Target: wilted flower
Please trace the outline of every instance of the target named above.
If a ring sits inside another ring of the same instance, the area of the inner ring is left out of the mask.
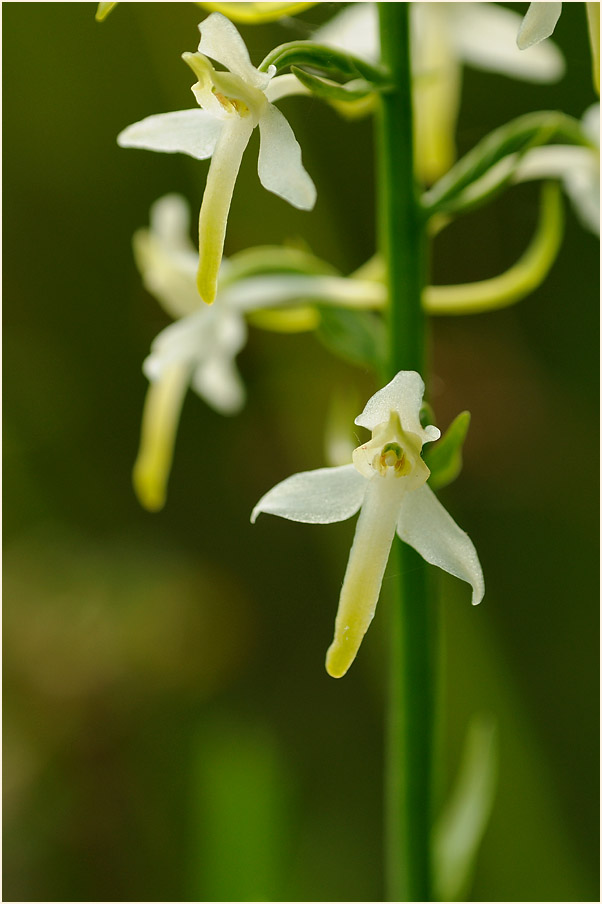
[[[303,90],[295,78],[287,75],[273,78],[276,69],[262,73],[252,65],[245,45],[234,25],[220,13],[212,13],[199,27],[201,34],[198,52],[182,54],[198,79],[192,90],[201,108],[154,115],[128,127],[117,136],[120,146],[168,152],[184,152],[198,159],[212,158],[199,217],[199,263],[197,285],[202,299],[210,304],[214,301],[228,215],[236,179],[244,151],[255,127],[260,128],[259,177],[264,187],[301,209],[310,210],[316,201],[316,188],[302,165],[300,147],[287,120],[271,101]],[[229,68],[227,72],[215,70],[208,56]]]
[[[372,439],[355,450],[352,464],[295,474],[273,487],[255,506],[251,518],[253,522],[262,511],[295,521],[322,524],[345,520],[360,511],[340,598],[333,642],[327,653],[326,668],[331,677],[342,677],[351,665],[374,614],[390,550],[395,533],[418,552],[425,560],[470,583],[473,589],[472,603],[480,603],[484,592],[483,575],[476,551],[469,537],[456,524],[427,485],[430,472],[421,455],[422,445],[440,438],[440,431],[434,426],[422,427],[419,418],[425,384],[415,371],[402,371],[386,386],[372,397],[355,423],[372,430]]]

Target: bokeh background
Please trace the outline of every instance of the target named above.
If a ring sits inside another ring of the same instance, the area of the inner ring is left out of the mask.
[[[322,668],[354,524],[311,527],[264,517],[252,528],[248,516],[259,496],[285,475],[324,464],[323,438],[332,392],[347,397],[357,413],[376,388],[370,374],[332,358],[312,335],[282,336],[254,331],[238,362],[248,388],[248,404],[240,417],[223,419],[190,394],[184,407],[167,507],[150,515],[137,505],[130,481],[146,384],[139,365],[166,317],[143,289],[131,255],[131,237],[161,193],[180,190],[198,209],[208,166],[182,156],[120,150],[114,138],[124,126],[151,113],[191,107],[190,74],[179,55],[196,47],[202,11],[193,4],[123,3],[100,25],[91,3],[5,3],[4,12],[4,900],[382,900],[382,761],[387,619],[387,587],[357,662],[343,682],[330,679]],[[431,398],[441,427],[465,407],[473,412],[463,473],[441,498],[478,547],[488,586],[483,606],[471,609],[466,585],[440,574],[443,655],[441,801],[454,779],[469,718],[475,713],[492,713],[499,727],[501,765],[497,796],[475,875],[474,900],[592,901],[598,898],[598,521],[597,517],[598,241],[580,227],[568,204],[566,238],[550,277],[530,298],[507,311],[431,322]],[[257,244],[302,240],[348,273],[374,250],[372,122],[347,122],[316,100],[294,97],[283,102],[320,195],[312,214],[294,210],[262,189],[256,175],[257,136],[243,162],[230,218],[226,253]],[[594,101],[583,3],[567,3],[554,36],[566,56],[567,74],[556,86],[536,86],[466,69],[457,144],[463,152],[491,129],[522,112],[555,107],[578,116]],[[434,243],[433,281],[462,282],[494,275],[519,258],[537,218],[537,188],[528,184],[446,230]],[[240,28],[255,63],[276,43],[305,37],[342,4],[321,3],[318,8],[278,24]]]

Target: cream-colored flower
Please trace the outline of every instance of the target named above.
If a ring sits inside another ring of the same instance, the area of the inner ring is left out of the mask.
[[[201,38],[197,53],[184,53],[183,57],[199,79],[192,88],[200,108],[150,116],[126,128],[118,137],[119,146],[169,152],[184,152],[198,159],[211,159],[199,220],[199,262],[197,284],[201,298],[210,305],[214,301],[231,200],[243,153],[255,127],[259,126],[260,138],[258,173],[263,186],[302,210],[310,210],[316,201],[316,188],[301,163],[301,149],[287,120],[271,101],[304,91],[293,76],[286,75],[274,78],[275,71],[261,72],[252,65],[245,45],[234,25],[220,13],[212,13],[200,26]],[[208,57],[226,66],[228,71],[215,70]]]
[[[427,485],[430,472],[421,456],[422,445],[440,438],[440,431],[434,426],[422,427],[419,418],[425,384],[416,372],[402,371],[386,386],[372,397],[355,423],[372,430],[372,439],[354,451],[352,464],[295,474],[272,488],[255,506],[251,518],[253,522],[262,511],[294,521],[325,524],[345,520],[360,511],[340,598],[333,641],[327,653],[326,668],[331,677],[342,677],[352,664],[375,611],[390,550],[395,534],[411,546],[427,561],[472,584],[472,604],[480,603],[484,593],[483,575],[476,551],[469,537],[456,524]]]

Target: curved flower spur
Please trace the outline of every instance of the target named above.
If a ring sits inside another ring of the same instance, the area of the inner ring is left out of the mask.
[[[484,594],[483,574],[476,551],[469,537],[453,520],[427,485],[430,472],[421,456],[422,444],[439,439],[440,431],[434,426],[422,427],[419,418],[425,386],[419,374],[412,371],[400,371],[393,380],[371,398],[355,423],[372,430],[372,439],[354,451],[352,464],[298,473],[279,483],[263,496],[253,510],[251,521],[263,512],[300,522],[325,524],[345,520],[361,510],[340,595],[334,639],[327,653],[326,668],[331,677],[342,677],[352,664],[374,614],[389,554],[395,533],[429,562],[471,584],[473,605],[479,604]]]
[[[301,209],[312,210],[316,199],[316,188],[301,162],[301,149],[287,120],[271,101],[293,94],[306,93],[296,77],[288,75],[274,77],[275,68],[262,73],[252,65],[245,45],[235,26],[220,13],[212,13],[199,27],[201,38],[197,52],[182,55],[199,80],[191,88],[201,108],[153,115],[127,127],[117,138],[119,146],[167,152],[182,152],[199,159],[212,158],[199,217],[199,262],[197,285],[201,298],[210,305],[215,299],[218,273],[223,251],[227,220],[235,183],[244,151],[255,127],[260,128],[259,177],[264,187]],[[217,71],[208,56],[226,66],[229,71]]]

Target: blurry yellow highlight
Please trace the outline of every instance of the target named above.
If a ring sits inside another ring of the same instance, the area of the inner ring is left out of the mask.
[[[300,306],[294,308],[273,310],[267,309],[254,311],[247,313],[247,321],[253,326],[273,332],[288,333],[307,332],[317,328],[320,321],[320,314],[315,308],[308,306]]]
[[[97,10],[95,15],[96,21],[103,21],[117,4],[117,2],[100,2],[97,6]]]
[[[292,16],[316,4],[312,2],[287,3],[283,2],[225,2],[221,3],[199,2],[197,5],[211,12],[216,11],[226,15],[231,21],[246,24],[250,24],[273,21],[286,16]]]
[[[294,15],[316,4],[312,2],[289,3],[281,2],[238,2],[210,3],[199,2],[195,4],[211,12],[216,11],[225,15],[234,22],[250,24],[273,21],[283,17]],[[103,21],[117,4],[117,2],[98,3],[95,17],[97,21]]]

